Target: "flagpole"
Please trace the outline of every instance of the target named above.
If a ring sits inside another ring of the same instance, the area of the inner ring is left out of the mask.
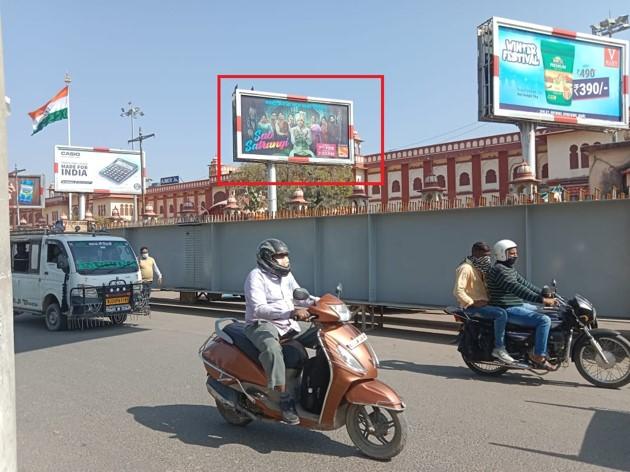
[[[72,145],[71,144],[71,122],[70,99],[70,85],[72,80],[70,74],[66,73],[64,78],[64,82],[65,82],[68,89],[67,94],[67,124],[68,142],[68,146]],[[71,221],[73,220],[72,207],[73,209],[73,197],[72,193],[68,193],[68,220]],[[79,219],[81,219],[81,204],[83,195],[79,195]]]

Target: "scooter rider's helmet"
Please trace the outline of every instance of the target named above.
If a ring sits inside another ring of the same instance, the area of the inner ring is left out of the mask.
[[[279,264],[274,258],[274,256],[289,255],[289,250],[287,245],[282,240],[271,238],[263,241],[259,244],[257,252],[257,265],[264,271],[282,278],[291,272],[290,264],[286,267]]]
[[[496,242],[493,248],[493,252],[496,260],[498,261],[505,262],[507,258],[506,252],[510,249],[518,247],[518,245],[513,241],[506,239]]]

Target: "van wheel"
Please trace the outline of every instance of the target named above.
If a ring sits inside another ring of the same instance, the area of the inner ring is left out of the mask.
[[[110,317],[112,324],[116,325],[120,325],[124,324],[127,319],[127,314],[117,314],[119,315],[114,315]]]
[[[51,331],[59,331],[67,329],[67,316],[62,313],[58,303],[54,302],[47,306],[45,313],[45,321],[47,329]]]

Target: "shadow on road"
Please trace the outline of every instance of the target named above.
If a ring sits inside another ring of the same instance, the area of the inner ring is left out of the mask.
[[[560,381],[554,380],[547,376],[544,378],[530,372],[526,372],[511,371],[499,377],[484,377],[476,374],[466,367],[458,366],[429,365],[399,360],[381,360],[380,365],[380,369],[389,370],[404,371],[441,377],[449,379],[463,379],[519,385],[530,386],[553,385],[551,386],[595,388],[591,385],[586,383],[582,384],[575,382]]]
[[[379,328],[371,331],[367,331],[368,336],[373,337],[381,337],[402,339],[425,342],[435,343],[439,344],[452,345],[456,343],[457,332],[453,332],[452,334],[446,333],[439,333],[427,331],[418,331],[406,329],[388,328]]]
[[[114,326],[108,321],[100,321],[86,325],[66,331],[54,332],[48,331],[42,318],[26,314],[22,314],[14,319],[14,341],[16,354],[25,352],[95,339],[137,333],[147,329],[134,325],[134,321],[127,321],[124,325]]]
[[[171,438],[177,439],[187,444],[216,448],[231,444],[247,446],[261,454],[267,454],[277,451],[308,453],[338,457],[360,456],[358,450],[351,446],[334,441],[322,433],[298,427],[262,422],[253,422],[244,428],[227,424],[214,406],[182,404],[176,405],[142,406],[132,407],[127,410],[137,422],[151,429],[171,434]]]
[[[536,402],[527,402],[559,408],[566,408],[585,411],[589,411],[594,413],[585,433],[580,450],[576,455],[558,453],[499,443],[490,443],[492,445],[536,454],[565,459],[592,465],[626,471],[630,470],[630,450],[628,446],[628,433],[630,429],[630,412],[592,408]]]

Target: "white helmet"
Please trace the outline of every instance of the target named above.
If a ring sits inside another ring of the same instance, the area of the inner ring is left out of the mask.
[[[493,248],[494,256],[497,261],[506,262],[507,258],[506,254],[507,250],[518,247],[517,245],[513,240],[504,239],[496,242]]]

